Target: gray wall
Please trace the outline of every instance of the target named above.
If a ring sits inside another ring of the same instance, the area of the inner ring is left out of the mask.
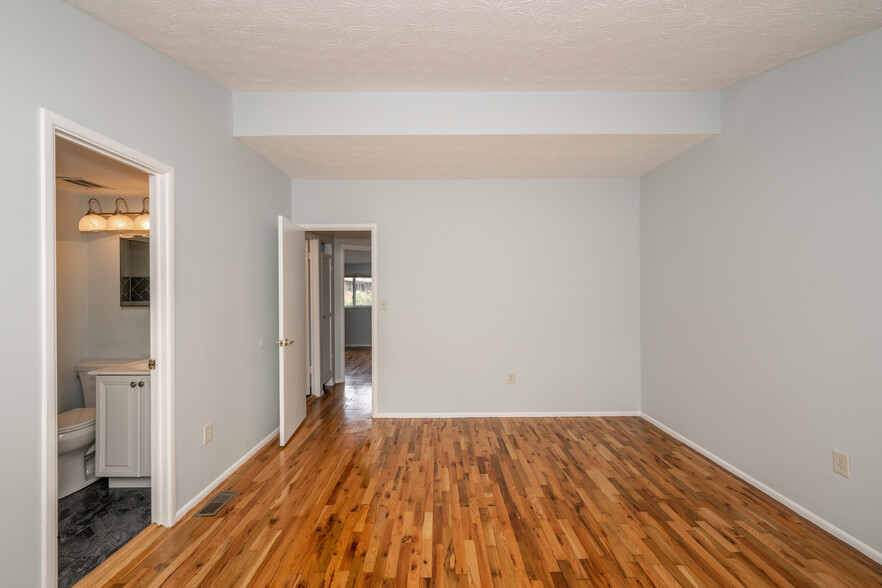
[[[371,346],[371,308],[345,308],[345,346]],[[344,270],[345,275],[356,274],[366,276],[371,276],[371,267],[370,263],[345,263]],[[347,250],[346,255],[347,258],[357,252]],[[371,252],[362,252],[368,256]]]
[[[360,308],[345,308],[345,346],[371,346],[371,307],[364,307]]]
[[[56,304],[57,322],[57,411],[61,412],[83,406],[83,395],[76,372],[77,364],[88,359],[88,318],[88,235],[78,232],[78,222],[85,212],[87,198],[58,190],[56,212],[57,300]]]
[[[345,273],[349,274],[370,275],[371,273],[371,267],[370,263],[345,263]]]
[[[642,178],[641,217],[642,345],[642,402],[644,411],[756,479],[876,549],[882,551],[882,425],[882,174],[882,30],[877,30],[724,90],[722,134]],[[851,479],[831,473],[833,448],[851,455]]]
[[[394,181],[293,181],[294,221],[304,223],[377,223],[378,238],[375,297],[389,300],[389,310],[378,312],[379,404],[380,413],[454,413],[639,411],[639,181],[634,178],[566,180]],[[517,385],[506,385],[506,373],[515,372]]]
[[[0,27],[0,75],[9,87],[0,94],[0,177],[4,177],[4,212],[16,218],[0,232],[0,271],[6,280],[2,289],[0,355],[4,377],[3,393],[7,408],[0,417],[0,443],[9,449],[0,460],[1,471],[15,472],[15,483],[5,486],[0,514],[6,528],[16,530],[0,539],[0,566],[5,584],[31,587],[40,584],[42,444],[41,378],[41,310],[40,107],[45,107],[175,168],[175,196],[177,395],[177,503],[181,506],[278,426],[277,353],[271,344],[259,351],[257,339],[274,340],[277,323],[276,214],[290,212],[290,180],[232,136],[231,93],[59,0],[14,0],[4,3]],[[202,425],[214,423],[214,442],[202,446]]]

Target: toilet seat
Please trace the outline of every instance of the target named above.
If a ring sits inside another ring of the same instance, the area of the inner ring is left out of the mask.
[[[79,408],[70,410],[59,414],[57,425],[59,434],[73,432],[90,426],[94,426],[95,422],[95,407],[89,408]]]

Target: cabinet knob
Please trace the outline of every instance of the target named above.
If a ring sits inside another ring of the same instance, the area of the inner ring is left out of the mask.
[[[139,381],[138,383],[138,387],[142,387],[144,386],[144,382],[143,381]]]
[[[130,381],[130,386],[133,387],[135,387],[136,386],[136,382],[132,381],[131,383]]]

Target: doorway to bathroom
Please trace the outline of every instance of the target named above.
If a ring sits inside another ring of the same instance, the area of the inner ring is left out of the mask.
[[[173,169],[77,124],[44,110],[42,134],[43,168],[43,342],[44,469],[42,534],[45,586],[68,585],[100,562],[96,551],[118,548],[113,542],[127,533],[123,527],[116,533],[113,525],[132,528],[153,522],[170,527],[175,521],[173,387],[174,380],[173,295]],[[119,515],[96,523],[107,536],[86,546],[74,545],[81,559],[72,564],[65,553],[64,576],[60,574],[59,537],[71,538],[80,524],[84,537],[95,533],[88,525],[90,510]],[[114,490],[126,486],[145,487],[141,490]],[[122,497],[119,509],[108,504]],[[141,520],[136,519],[140,502]]]

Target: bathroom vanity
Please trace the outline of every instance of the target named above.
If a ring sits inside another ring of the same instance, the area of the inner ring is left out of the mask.
[[[109,478],[108,483],[110,487],[149,487],[151,471],[151,422],[150,373],[144,361],[96,370],[89,373],[96,376],[96,476]]]

